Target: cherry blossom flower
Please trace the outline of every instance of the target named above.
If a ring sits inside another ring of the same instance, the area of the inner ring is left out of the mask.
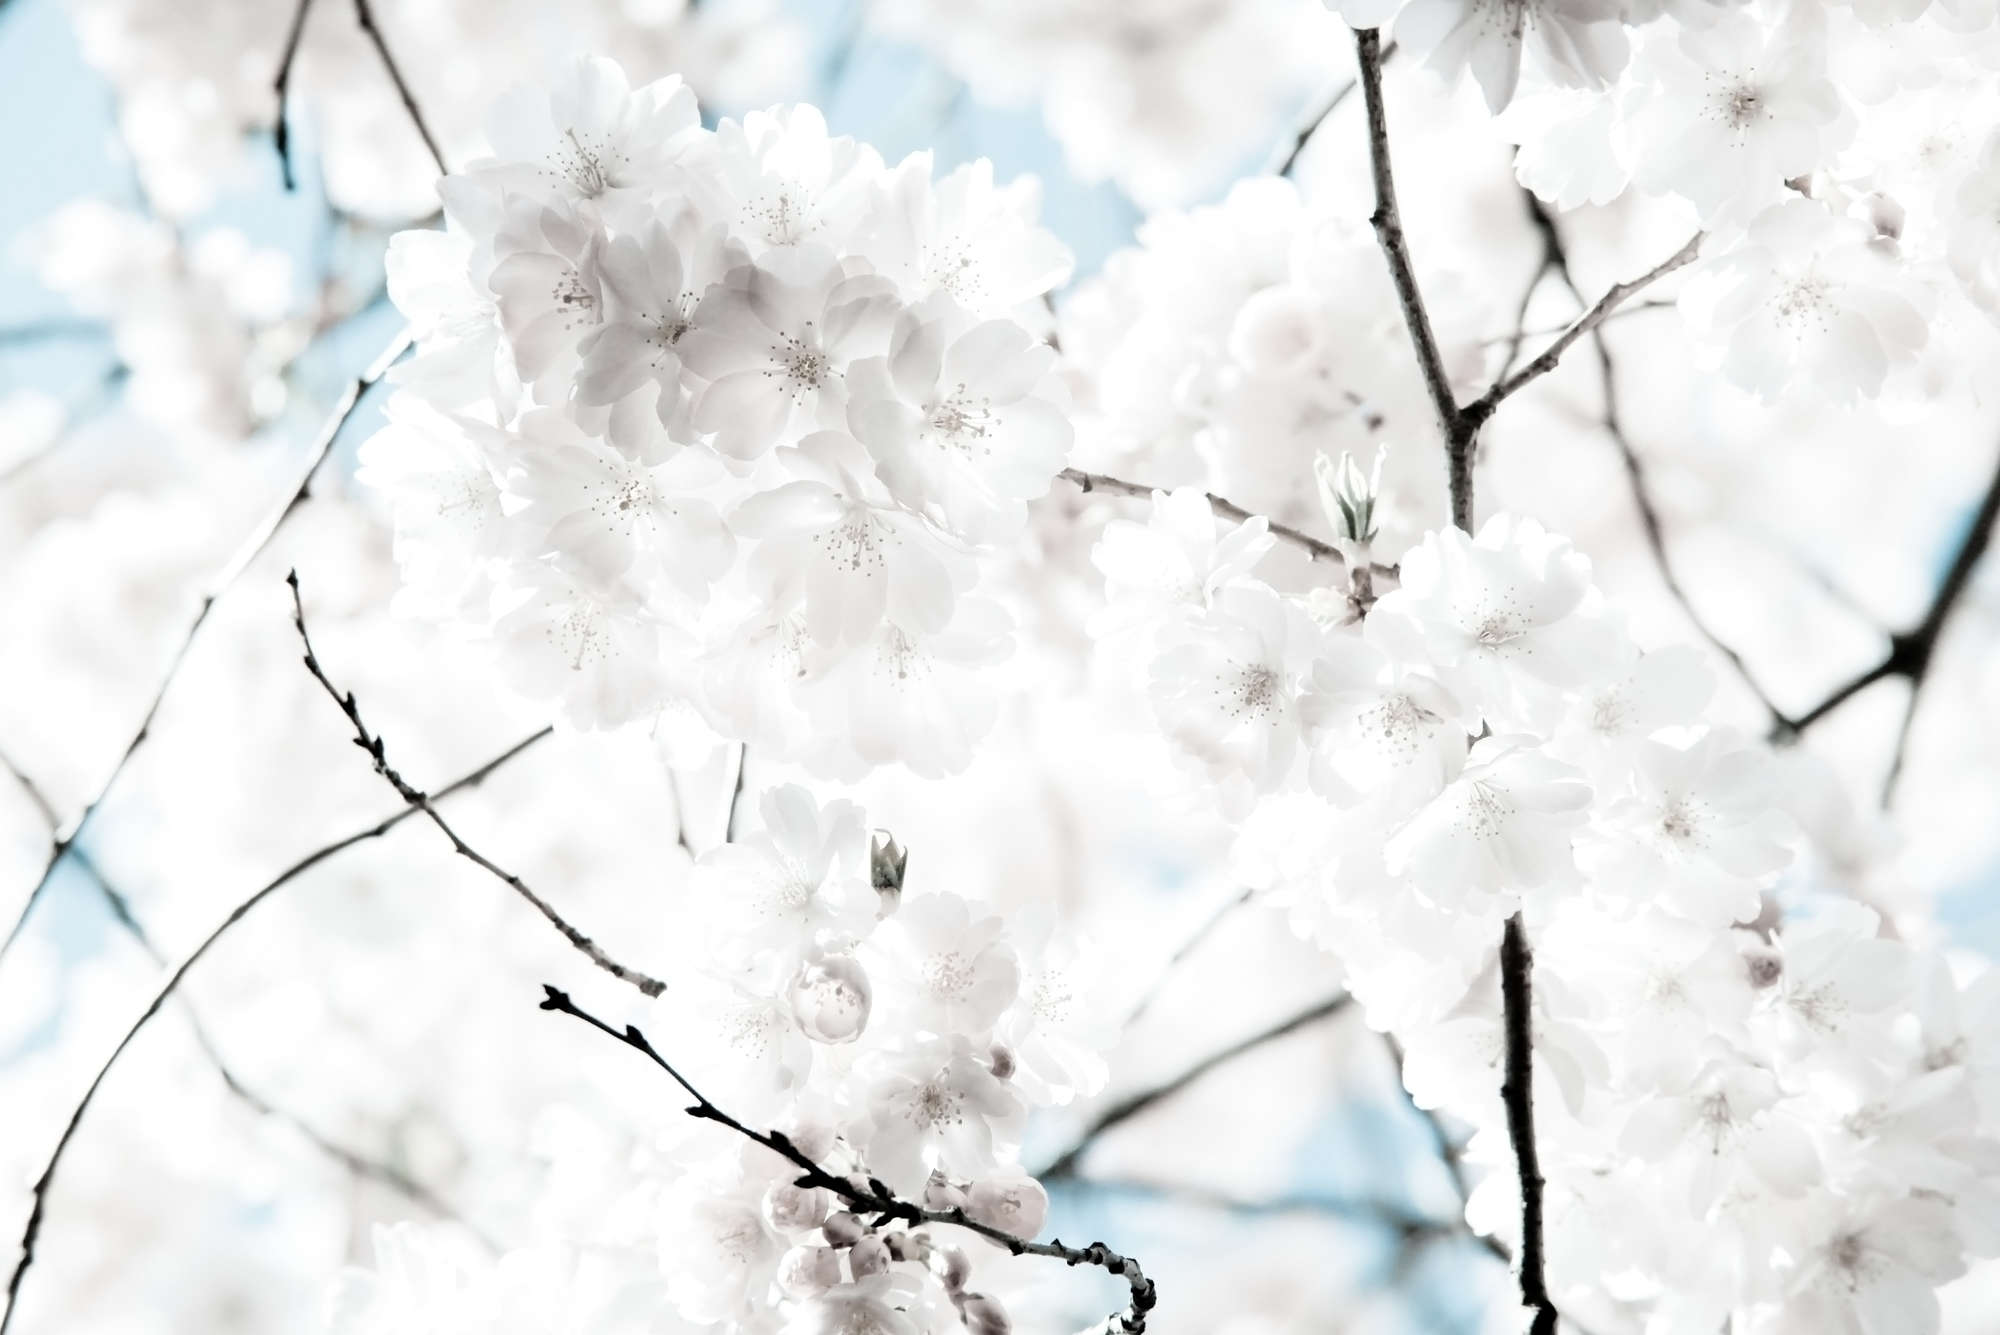
[[[632,90],[623,68],[615,61],[600,57],[572,61],[544,96],[526,88],[499,101],[487,130],[494,158],[474,167],[475,175],[502,189],[534,191],[541,199],[592,208],[613,204],[631,193],[657,188],[674,160],[692,144],[700,123],[693,92],[673,75]]]
[[[881,481],[900,502],[919,512],[934,514],[945,528],[985,538],[998,537],[1026,520],[1023,501],[1043,494],[1064,464],[1072,434],[1049,374],[1055,352],[1009,320],[993,320],[966,327],[950,308],[928,305],[901,315],[886,357],[858,359],[848,371],[848,423],[856,438],[868,447]]]
[[[863,936],[874,919],[874,907],[866,880],[866,839],[859,810],[844,800],[820,806],[808,791],[793,784],[765,791],[757,804],[763,827],[751,835],[704,852],[695,869],[696,897],[707,920],[726,943],[751,953],[777,952],[789,959],[803,958],[813,947]]]
[[[1531,37],[1540,71],[1560,83],[1601,86],[1621,71],[1628,53],[1618,5],[1610,0],[1409,0],[1396,20],[1395,36],[1437,69],[1451,74],[1468,68],[1480,86],[1489,108],[1497,113],[1511,101],[1518,83],[1525,50]]]
[[[891,992],[902,1008],[896,1018],[906,1031],[945,1037],[989,1031],[1016,997],[1022,984],[1018,957],[1004,935],[1004,922],[995,916],[975,916],[974,907],[956,895],[937,893],[909,897],[871,936],[868,947],[887,975],[901,982]]]
[[[852,359],[873,354],[886,345],[892,311],[893,286],[873,273],[850,276],[832,252],[814,245],[769,253],[756,264],[738,267],[703,303],[715,305],[714,314],[679,340],[684,364],[709,381],[695,405],[695,426],[712,435],[715,448],[737,459],[751,460],[775,445],[794,420],[822,427],[845,426],[846,367]]]
[[[1024,1108],[1014,1090],[994,1076],[964,1036],[921,1038],[899,1053],[876,1056],[866,1085],[871,1121],[863,1146],[869,1169],[900,1190],[914,1193],[934,1167],[959,1176],[978,1175],[993,1163],[997,1145],[1011,1145],[1018,1136]]]
[[[1489,736],[1472,747],[1461,770],[1393,836],[1384,848],[1390,872],[1407,877],[1417,894],[1434,903],[1472,906],[1481,901],[1574,878],[1569,838],[1582,821],[1592,793],[1579,773],[1516,739]]]
[[[1878,394],[1889,368],[1913,357],[1929,333],[1921,312],[1900,290],[1895,266],[1871,245],[1869,229],[1857,220],[1838,218],[1811,200],[1794,200],[1766,210],[1751,223],[1745,243],[1691,275],[1681,297],[1692,323],[1721,353],[1715,359],[1729,379],[1765,398],[1774,398],[1799,376],[1809,380],[1814,394],[1847,398]]]

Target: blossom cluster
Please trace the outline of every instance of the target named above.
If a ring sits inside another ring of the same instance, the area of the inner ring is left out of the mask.
[[[1113,618],[1173,755],[1240,822],[1238,872],[1338,957],[1371,1024],[1398,1036],[1411,1096],[1475,1126],[1474,1150],[1497,1168],[1471,1200],[1472,1223],[1507,1237],[1519,1224],[1501,1089],[1504,1038],[1498,949],[1504,920],[1519,912],[1533,947],[1535,1106],[1547,1194],[1550,1282],[1559,1307],[1592,1329],[1917,1332],[1937,1328],[1936,1287],[2000,1244],[1990,1225],[2000,1134],[1995,974],[1962,984],[1943,959],[1880,934],[1875,913],[1845,898],[1780,907],[1776,895],[1795,839],[1780,760],[1703,717],[1711,683],[1687,650],[1641,651],[1592,585],[1588,560],[1532,521],[1499,515],[1472,537],[1456,529],[1430,534],[1402,557],[1399,583],[1356,622],[1344,599],[1284,596],[1253,574],[1271,539],[1258,520],[1219,534],[1199,492],[1156,493],[1148,522],[1113,522],[1098,546]]]
[[[1378,245],[1364,220],[1308,198],[1288,179],[1257,176],[1238,183],[1221,202],[1182,213],[1157,213],[1139,228],[1138,245],[1112,255],[1104,270],[1063,303],[1060,329],[1066,370],[1073,379],[1078,427],[1077,463],[1169,487],[1199,484],[1279,523],[1318,530],[1323,516],[1308,480],[1318,454],[1369,453],[1378,439],[1416,440],[1431,427],[1432,412]],[[1389,477],[1379,521],[1391,549],[1414,539],[1443,505],[1442,450],[1404,447],[1388,454]],[[1488,360],[1480,344],[1457,333],[1467,320],[1443,298],[1456,295],[1455,284],[1436,283],[1446,361],[1454,375],[1470,379]]]
[[[1020,1134],[1027,1111],[1097,1092],[1107,1075],[1100,1052],[1117,1033],[1101,1001],[1103,971],[1087,943],[1014,928],[950,891],[903,891],[906,857],[891,840],[871,841],[858,808],[785,785],[762,795],[762,830],[700,857],[687,887],[686,958],[645,1029],[670,1045],[669,1059],[707,1098],[750,1127],[775,1129],[828,1172],[886,1186],[899,1197],[1029,1239],[1041,1229],[1048,1198],[1019,1162]],[[358,1273],[335,1303],[335,1335],[388,1335],[418,1326],[430,1335],[476,1330],[511,1305],[517,1275],[561,1271],[535,1288],[595,1335],[618,1330],[616,1307],[638,1328],[667,1308],[696,1330],[800,1334],[841,1331],[905,1335],[962,1329],[996,1335],[1010,1328],[998,1299],[972,1286],[975,1257],[951,1238],[855,1215],[830,1188],[798,1185],[799,1167],[769,1147],[703,1123],[655,1169],[616,1186],[600,1217],[633,1222],[598,1234],[591,1274],[543,1248],[482,1267],[454,1259],[447,1244],[409,1232],[384,1237],[376,1271]]]
[[[695,711],[720,733],[842,774],[897,760],[926,775],[962,767],[994,711],[979,672],[1008,652],[1008,618],[980,589],[985,555],[1023,528],[1027,506],[1063,467],[1072,435],[1051,349],[1035,333],[1043,296],[1068,276],[1069,253],[1035,222],[1034,184],[998,185],[982,160],[935,179],[928,153],[888,166],[870,147],[831,135],[813,107],[778,108],[705,130],[689,89],[671,78],[633,90],[612,61],[578,62],[551,94],[503,102],[492,127],[494,154],[442,183],[447,230],[399,234],[389,253],[391,291],[418,339],[383,431],[363,448],[363,477],[390,496],[412,601],[490,632],[524,692],[556,698],[579,726],[614,725],[676,707]]]
[[[2000,318],[1991,269],[1996,160],[1992,98],[2000,44],[1993,4],[1949,0],[1821,5],[1778,0],[1720,6],[1701,0],[1327,0],[1355,25],[1389,25],[1404,48],[1446,74],[1470,71],[1519,150],[1515,164],[1520,182],[1562,209],[1609,202],[1632,189],[1671,200],[1710,235],[1682,304],[1714,370],[1767,399],[1792,391],[1844,400],[1880,395],[1926,346],[1928,325],[1962,310]]]
[[[81,54],[112,84],[119,98],[119,125],[150,203],[170,218],[194,217],[249,179],[271,172],[268,136],[284,113],[319,152],[329,203],[343,212],[391,222],[432,213],[434,170],[353,4],[307,4],[222,0],[175,13],[130,0],[72,0]],[[686,69],[705,97],[750,106],[793,91],[804,59],[799,28],[764,0],[629,5],[588,3],[566,6],[558,24],[533,0],[455,0],[441,5],[375,0],[367,8],[424,110],[427,125],[450,161],[477,142],[480,111],[513,81],[541,69],[551,51],[617,50],[630,66],[649,74]],[[273,86],[294,21],[303,23],[288,87],[293,106],[281,107]]]

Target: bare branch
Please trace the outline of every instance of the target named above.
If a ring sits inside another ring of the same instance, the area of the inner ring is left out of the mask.
[[[298,481],[279,506],[257,525],[203,595],[194,617],[170,659],[138,727],[100,787],[71,824],[58,833],[45,866],[0,947],[1,961],[16,942],[60,862],[82,833],[136,753],[146,741],[156,717],[197,636],[217,601],[233,586],[262,553],[291,515],[308,499],[313,481],[328,457],[341,430],[355,410],[364,391],[378,381],[411,344],[408,332],[403,330],[365,370],[348,385],[311,446]]]
[[[1505,1029],[1505,1074],[1501,1089],[1520,1187],[1522,1225],[1518,1277],[1523,1306],[1534,1309],[1528,1335],[1556,1335],[1558,1314],[1547,1290],[1543,1262],[1543,1183],[1534,1126],[1532,1053],[1532,959],[1519,912],[1505,923],[1500,949],[1500,967]]]
[[[276,106],[274,133],[274,145],[280,164],[283,187],[288,193],[296,190],[296,177],[292,160],[287,108],[287,100],[290,81],[311,0],[298,0],[288,31],[273,84]]]
[[[1059,476],[1079,487],[1086,494],[1099,491],[1142,499],[1149,499],[1157,488],[1123,480],[1109,475],[1067,468]],[[1305,551],[1309,558],[1344,565],[1343,559],[1337,548],[1297,529],[1266,519],[1271,533]],[[1206,493],[1211,508],[1218,515],[1239,523],[1262,517],[1213,493]]]
[[[2000,464],[1995,471],[1939,585],[1918,625],[1907,631],[1891,634],[1888,652],[1881,661],[1842,684],[1809,709],[1792,719],[1779,718],[1772,730],[1773,741],[1793,738],[1868,686],[1890,677],[1903,677],[1910,681],[1911,691],[1881,796],[1885,807],[1892,798],[1901,770],[1909,731],[1942,634],[1969,587],[1972,575],[1989,548],[1996,520],[2000,518]]]
[[[1043,1179],[1058,1179],[1076,1176],[1082,1157],[1102,1135],[1140,1113],[1182,1091],[1209,1072],[1266,1043],[1280,1039],[1338,1013],[1348,1006],[1352,998],[1344,991],[1314,1003],[1274,1025],[1235,1042],[1203,1058],[1167,1080],[1127,1096],[1100,1113],[1072,1144],[1035,1175]]]
[[[375,769],[411,808],[421,811],[451,843],[455,851],[503,882],[536,909],[578,951],[599,968],[652,998],[666,990],[664,982],[617,962],[516,875],[499,866],[465,842],[437,811],[430,797],[412,785],[387,761],[384,740],[368,731],[352,692],[342,692],[331,682],[316,657],[305,622],[299,581],[295,570],[286,576],[294,600],[294,623],[303,645],[305,666],[342,711],[355,731],[354,743],[371,757]]]
[[[373,46],[426,150],[434,162],[440,175],[448,175],[450,170],[440,149],[415,101],[414,97],[377,24],[369,0],[353,0],[355,16],[363,33]]]
[[[1358,78],[1336,89],[1319,111],[1301,126],[1287,152],[1273,174],[1282,177],[1289,177],[1295,169],[1307,145],[1327,121],[1359,86]],[[1385,63],[1395,55],[1396,44],[1392,42],[1383,49],[1381,58]]]
[[[1379,33],[1372,28],[1355,31],[1359,76],[1367,110],[1368,136],[1375,202],[1370,220],[1384,254],[1442,439],[1446,443],[1455,499],[1462,492],[1468,499],[1472,436],[1461,429],[1460,414],[1436,337],[1426,311],[1404,235],[1395,192],[1382,87],[1382,55]],[[1472,530],[1469,503],[1462,515],[1454,503],[1453,522],[1466,531]],[[1462,473],[1468,481],[1462,488],[1457,481]]]
[[[1158,1181],[1146,1178],[1090,1176],[1069,1179],[1074,1187],[1094,1193],[1140,1195],[1156,1200],[1181,1203],[1241,1217],[1266,1217],[1284,1215],[1326,1215],[1346,1221],[1390,1228],[1407,1240],[1454,1235],[1463,1231],[1461,1225],[1415,1213],[1394,1200],[1336,1197],[1314,1193],[1247,1199],[1199,1185]]]
[[[23,1232],[19,1254],[6,1289],[7,1308],[0,1316],[0,1335],[6,1335],[17,1310],[21,1285],[32,1262],[43,1221],[47,1195],[62,1159],[98,1091],[121,1056],[211,948],[262,903],[309,870],[349,848],[380,837],[418,812],[416,807],[408,806],[378,823],[326,845],[301,858],[235,907],[170,973],[100,1067],[70,1115],[39,1177],[33,1185],[31,1210]],[[479,784],[493,772],[553,732],[546,727],[525,738],[438,791],[433,802]]]
[[[1138,1262],[1095,1242],[1083,1248],[1068,1247],[1057,1240],[1039,1244],[972,1219],[963,1209],[939,1210],[923,1208],[897,1197],[879,1179],[842,1176],[825,1171],[781,1132],[752,1130],[706,1098],[659,1053],[636,1026],[627,1025],[622,1031],[576,1006],[567,993],[545,984],[541,1009],[573,1016],[645,1055],[671,1077],[695,1102],[684,1110],[689,1116],[717,1123],[774,1152],[802,1171],[794,1185],[828,1190],[839,1196],[856,1214],[876,1216],[880,1226],[897,1220],[911,1226],[942,1224],[961,1227],[1005,1248],[1013,1255],[1035,1255],[1063,1260],[1072,1266],[1089,1263],[1125,1280],[1130,1290],[1130,1304],[1113,1318],[1127,1335],[1138,1335],[1146,1329],[1147,1315],[1157,1304],[1156,1286],[1144,1274]]]
[[[1692,262],[1698,255],[1705,233],[1698,231],[1675,253],[1643,274],[1627,282],[1613,284],[1597,302],[1574,321],[1539,355],[1517,371],[1500,379],[1479,398],[1464,407],[1463,413],[1475,430],[1491,416],[1500,403],[1533,381],[1555,369],[1563,353],[1579,339],[1595,330],[1621,303],[1659,279]]]
[[[1584,318],[1524,370],[1501,382],[1474,404],[1460,410],[1449,384],[1404,241],[1396,207],[1382,94],[1378,32],[1360,29],[1355,35],[1363,88],[1369,106],[1369,143],[1377,206],[1372,220],[1391,272],[1415,352],[1435,409],[1447,453],[1451,521],[1464,532],[1471,532],[1474,512],[1472,456],[1480,426],[1505,396],[1554,365],[1563,348],[1596,325],[1610,309],[1664,269],[1635,284],[1617,286]],[[1534,1312],[1528,1335],[1555,1335],[1559,1316],[1548,1295],[1543,1270],[1543,1184],[1533,1122],[1531,961],[1522,919],[1518,912],[1505,923],[1500,952],[1505,1048],[1502,1093],[1522,1197],[1522,1237],[1518,1280],[1523,1305]],[[1677,261],[1684,264],[1699,244],[1699,233]]]

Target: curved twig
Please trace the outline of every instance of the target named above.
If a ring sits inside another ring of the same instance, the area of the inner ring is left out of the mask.
[[[309,870],[349,848],[380,837],[418,812],[412,805],[367,828],[330,843],[301,858],[235,907],[170,973],[94,1075],[80,1100],[73,1108],[39,1177],[33,1185],[31,1210],[23,1232],[19,1254],[6,1288],[7,1308],[0,1315],[0,1335],[6,1335],[18,1308],[20,1287],[34,1260],[48,1193],[64,1155],[108,1074],[139,1033],[156,1015],[209,950],[258,906]],[[476,785],[505,764],[553,732],[545,726],[438,791],[436,800]]]
[[[59,865],[111,791],[133,757],[147,739],[155,719],[197,636],[217,601],[240,579],[295,511],[309,498],[311,486],[342,429],[357,407],[363,392],[378,381],[411,344],[406,329],[346,388],[310,448],[300,478],[281,504],[258,524],[204,594],[195,615],[174,652],[137,729],[98,790],[67,829],[57,834],[44,868],[0,946],[0,962],[16,942]]]
[[[360,714],[354,694],[340,691],[330,680],[316,657],[306,626],[299,580],[295,570],[286,576],[294,602],[294,623],[304,649],[304,666],[339,707],[355,731],[354,743],[370,756],[375,768],[412,810],[420,811],[451,843],[455,851],[497,878],[536,909],[572,946],[599,968],[652,998],[665,991],[666,983],[616,961],[587,935],[573,925],[517,875],[502,868],[465,842],[435,808],[431,797],[409,783],[387,760],[383,739],[369,731]]]
[[[1136,1260],[1117,1253],[1099,1241],[1077,1249],[1055,1240],[1041,1244],[972,1219],[963,1209],[939,1210],[923,1208],[896,1196],[880,1179],[859,1180],[825,1171],[781,1132],[753,1130],[710,1101],[659,1053],[636,1026],[627,1025],[622,1031],[580,1008],[561,990],[545,984],[541,1010],[571,1015],[645,1055],[674,1080],[695,1102],[684,1110],[689,1116],[717,1123],[774,1152],[801,1170],[795,1185],[822,1188],[838,1195],[856,1214],[877,1216],[879,1225],[898,1220],[909,1225],[942,1224],[961,1227],[1005,1248],[1011,1255],[1035,1255],[1095,1266],[1126,1281],[1131,1295],[1126,1309],[1112,1318],[1127,1335],[1138,1335],[1146,1329],[1147,1315],[1157,1304],[1157,1290]]]

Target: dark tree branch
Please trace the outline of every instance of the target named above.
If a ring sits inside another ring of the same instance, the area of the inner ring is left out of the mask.
[[[1375,204],[1370,220],[1384,255],[1448,458],[1454,501],[1452,520],[1462,529],[1471,532],[1470,474],[1473,431],[1465,431],[1439,346],[1417,282],[1402,226],[1395,191],[1382,86],[1382,55],[1379,32],[1371,28],[1355,31],[1359,78],[1367,111],[1368,137]],[[1462,494],[1467,502],[1462,514],[1456,501]]]
[[[1543,1258],[1543,1186],[1534,1126],[1532,1051],[1532,959],[1519,912],[1505,923],[1500,949],[1500,974],[1506,1035],[1502,1097],[1520,1185],[1522,1226],[1518,1273],[1522,1304],[1534,1311],[1528,1335],[1556,1335],[1558,1314],[1546,1286]]]
[[[1045,1180],[1075,1177],[1083,1156],[1102,1135],[1149,1108],[1177,1094],[1208,1073],[1263,1044],[1280,1039],[1342,1011],[1350,1002],[1350,996],[1344,991],[1314,1003],[1282,1021],[1204,1057],[1170,1079],[1127,1096],[1101,1112],[1069,1147],[1035,1175]]]
[[[1989,548],[1996,519],[2000,519],[2000,465],[1996,465],[1978,506],[1925,613],[1913,629],[1891,634],[1888,652],[1882,660],[1836,688],[1808,710],[1789,720],[1781,716],[1771,731],[1773,740],[1789,740],[1869,686],[1890,677],[1904,677],[1910,682],[1910,694],[1884,785],[1883,802],[1888,805],[1899,777],[1910,728],[1940,640],[1949,621],[1970,586],[1971,577]]]
[[[311,0],[298,0],[287,34],[273,85],[276,102],[274,145],[280,163],[283,187],[288,193],[296,190],[296,177],[292,160],[287,110],[287,100],[290,81]]]
[[[1680,580],[1666,550],[1664,528],[1646,482],[1644,465],[1623,425],[1615,363],[1601,323],[1589,331],[1597,360],[1605,431],[1619,451],[1632,496],[1653,561],[1663,583],[1697,633],[1729,663],[1741,681],[1774,719],[1784,716],[1751,671],[1739,651],[1722,639],[1699,613]],[[1545,267],[1555,273],[1581,305],[1584,299],[1574,278],[1564,240],[1557,221],[1533,192],[1523,189],[1522,194],[1542,242]]]
[[[69,1116],[39,1177],[33,1185],[31,1210],[23,1232],[19,1254],[6,1289],[7,1307],[0,1315],[0,1335],[6,1335],[17,1310],[20,1287],[34,1260],[48,1193],[62,1159],[98,1091],[121,1056],[211,948],[261,904],[308,871],[349,848],[380,837],[418,812],[416,807],[408,806],[378,823],[326,845],[301,858],[239,904],[171,971],[149,1002],[103,1062]],[[438,791],[433,802],[479,784],[493,772],[553,732],[546,727],[520,741]]]
[[[1157,489],[1106,475],[1066,467],[1059,476],[1075,485],[1086,494],[1098,491],[1142,499],[1149,499]],[[1302,549],[1310,559],[1328,561],[1338,565],[1344,564],[1341,554],[1333,544],[1319,540],[1300,530],[1266,519],[1272,534]],[[1206,493],[1211,508],[1217,515],[1238,523],[1262,517],[1213,493]]]
[[[405,330],[346,388],[312,444],[299,480],[280,505],[259,523],[204,594],[193,619],[178,644],[135,732],[94,796],[68,827],[57,834],[44,868],[0,946],[0,962],[16,942],[61,861],[81,835],[133,757],[148,738],[153,723],[195,640],[215,604],[255,562],[293,513],[309,498],[312,482],[330,454],[339,432],[354,412],[364,391],[378,381],[411,344]]]
[[[1355,34],[1362,83],[1369,110],[1369,148],[1377,204],[1372,220],[1383,250],[1447,450],[1451,522],[1463,531],[1471,533],[1474,513],[1472,457],[1480,427],[1498,404],[1516,389],[1553,367],[1561,352],[1641,286],[1691,258],[1700,242],[1699,233],[1674,259],[1636,283],[1618,285],[1528,367],[1500,381],[1480,399],[1461,410],[1449,384],[1404,240],[1396,205],[1381,84],[1379,33],[1362,29]],[[1522,1305],[1534,1311],[1529,1335],[1555,1335],[1558,1315],[1548,1293],[1543,1272],[1542,1178],[1534,1129],[1532,1093],[1532,1003],[1529,950],[1521,915],[1517,911],[1505,924],[1500,950],[1506,1073],[1501,1089],[1522,1198],[1522,1236],[1518,1274]]]
[[[695,1101],[683,1110],[691,1117],[719,1124],[781,1156],[801,1171],[796,1186],[825,1189],[840,1197],[858,1215],[876,1217],[877,1227],[896,1221],[913,1227],[931,1223],[961,1227],[1003,1247],[1012,1255],[1035,1255],[1064,1260],[1069,1265],[1089,1264],[1125,1280],[1131,1293],[1128,1306],[1113,1318],[1127,1335],[1138,1335],[1146,1329],[1147,1315],[1157,1304],[1156,1286],[1144,1274],[1138,1262],[1095,1242],[1084,1248],[1069,1247],[1056,1240],[1040,1244],[974,1220],[961,1209],[929,1210],[897,1197],[880,1179],[852,1177],[828,1173],[781,1132],[753,1130],[711,1102],[656,1050],[636,1026],[628,1025],[620,1030],[576,1006],[567,993],[546,984],[541,1009],[572,1016],[644,1054]]]
[[[448,175],[450,170],[440,149],[415,101],[414,97],[376,22],[369,0],[353,0],[355,16],[362,31],[374,48],[426,150],[434,162],[440,175]]]
[[[294,623],[303,646],[305,667],[343,712],[355,732],[354,743],[370,757],[376,770],[410,808],[421,812],[449,841],[456,852],[504,883],[540,913],[572,946],[599,968],[652,998],[666,990],[664,982],[617,962],[516,875],[499,866],[465,842],[437,810],[431,797],[409,783],[387,760],[383,739],[369,731],[359,712],[355,696],[334,686],[316,657],[305,622],[299,580],[294,570],[286,576],[294,601]]]

